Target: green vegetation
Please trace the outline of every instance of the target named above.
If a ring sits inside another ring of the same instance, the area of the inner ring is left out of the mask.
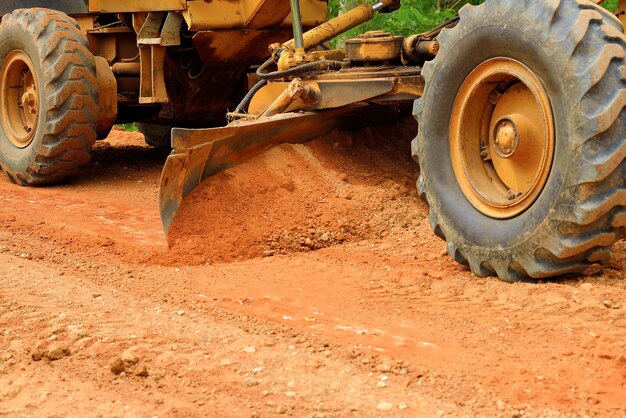
[[[613,12],[617,10],[618,6],[619,0],[607,0],[601,5],[608,10]]]
[[[479,4],[483,0],[402,0],[402,8],[392,13],[377,14],[374,19],[361,25],[346,33],[342,38],[346,39],[369,30],[383,30],[398,34],[407,35],[425,32],[454,17],[462,6],[468,3]],[[364,0],[329,0],[329,13],[332,18],[339,13],[350,9],[364,2]]]
[[[118,127],[127,132],[136,132],[140,129],[138,129],[138,125],[135,123],[128,123],[124,124],[121,124],[117,125]]]
[[[348,39],[366,31],[379,29],[398,34],[405,35],[415,34],[427,31],[455,16],[460,8],[466,4],[480,4],[484,0],[402,0],[402,7],[393,13],[377,14],[374,19],[359,26],[341,36],[342,39]],[[329,0],[329,15],[333,17],[368,0]],[[619,0],[607,0],[602,4],[607,10],[615,11]]]

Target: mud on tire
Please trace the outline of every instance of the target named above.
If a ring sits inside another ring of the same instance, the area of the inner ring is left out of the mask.
[[[6,175],[13,181],[22,185],[33,185],[60,181],[76,174],[79,168],[89,161],[91,147],[96,139],[96,125],[98,113],[98,91],[94,58],[88,47],[87,41],[75,20],[60,12],[40,8],[30,9],[18,9],[3,17],[0,27],[0,63],[5,64],[8,56],[10,61],[18,50],[33,67],[26,70],[27,76],[35,80],[31,102],[35,103],[34,116],[28,131],[24,132],[24,141],[16,143],[14,131],[19,131],[20,110],[14,111],[12,116],[7,114],[6,107],[2,109],[3,115],[0,125],[0,164]],[[14,97],[7,93],[4,100],[11,102]],[[30,136],[25,134],[32,131]]]
[[[412,144],[412,152],[421,169],[417,190],[430,206],[430,223],[436,234],[447,241],[448,253],[458,262],[468,265],[480,277],[495,275],[506,281],[545,278],[583,271],[590,263],[609,260],[612,243],[625,236],[626,222],[626,111],[626,87],[623,74],[626,43],[621,23],[602,8],[586,0],[525,1],[513,0],[488,0],[480,6],[465,6],[460,13],[460,22],[456,27],[443,31],[439,37],[441,48],[436,58],[424,66],[423,73],[426,83],[424,96],[415,103],[414,113],[419,123],[419,134]],[[552,106],[554,125],[554,159],[544,187],[532,205],[521,213],[505,219],[487,216],[473,206],[463,193],[452,166],[449,128],[456,96],[469,74],[484,62],[497,57],[504,57],[519,61],[529,68],[541,81]]]

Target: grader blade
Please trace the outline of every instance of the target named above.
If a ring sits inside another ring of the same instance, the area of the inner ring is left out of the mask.
[[[349,122],[351,126],[358,125],[358,121],[367,119],[359,116],[368,110],[368,105],[358,105],[314,113],[289,113],[261,119],[235,122],[225,127],[206,129],[191,129],[173,128],[172,133],[172,153],[168,156],[161,176],[159,197],[161,219],[164,230],[167,236],[173,219],[184,198],[205,179],[223,170],[231,167],[264,151],[273,146],[285,143],[301,143],[309,141]]]

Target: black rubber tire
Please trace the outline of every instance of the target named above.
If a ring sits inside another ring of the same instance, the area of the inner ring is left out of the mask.
[[[171,134],[172,126],[170,126],[141,122],[143,123],[138,123],[139,130],[144,136],[145,141],[147,144],[156,148],[171,149]]]
[[[87,41],[75,20],[60,12],[41,8],[16,10],[4,16],[0,25],[0,65],[11,51],[22,50],[29,56],[34,66],[33,71],[36,75],[39,106],[38,123],[32,142],[25,148],[15,147],[8,139],[0,123],[0,164],[6,175],[13,181],[22,185],[33,185],[58,182],[77,174],[80,167],[89,162],[91,146],[95,143],[98,112],[98,87],[94,58],[89,49]]]
[[[603,9],[587,0],[524,1],[514,0],[488,0],[480,6],[465,6],[460,13],[460,22],[456,27],[443,31],[439,37],[441,49],[436,58],[424,65],[425,95],[415,103],[414,113],[419,123],[419,134],[412,144],[412,152],[421,169],[417,188],[430,207],[430,223],[436,234],[447,241],[447,251],[457,261],[469,266],[476,275],[483,277],[495,275],[506,281],[548,278],[583,271],[590,263],[608,261],[612,243],[626,235],[626,143],[624,135],[626,131],[626,86],[623,75],[626,42],[620,22]],[[485,216],[471,205],[459,187],[450,160],[449,127],[455,97],[465,79],[479,64],[493,57],[511,57],[528,66],[541,80],[552,104],[556,135],[555,156],[549,178],[541,194],[529,209],[512,219],[499,220]]]

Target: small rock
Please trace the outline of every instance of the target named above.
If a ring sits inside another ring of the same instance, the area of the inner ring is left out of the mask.
[[[121,358],[117,357],[112,361],[110,365],[110,369],[113,374],[118,375],[125,371],[125,368],[123,360]]]
[[[285,405],[283,405],[281,404],[277,406],[276,411],[277,414],[283,414],[287,413],[288,409]]]
[[[593,285],[590,283],[583,283],[580,285],[580,289],[584,291],[589,291],[593,289]]]
[[[390,365],[385,363],[381,363],[376,366],[376,370],[380,372],[387,372],[391,371],[391,367]]]
[[[275,250],[266,250],[268,251],[264,251],[263,254],[264,257],[270,257],[275,255]]]
[[[138,348],[135,346],[131,346],[131,347],[123,351],[122,356],[121,354],[121,359],[124,363],[126,367],[133,366],[131,365],[135,365],[139,362],[139,358],[136,353],[136,352]]]
[[[343,173],[342,172],[339,176],[339,179],[342,181],[346,182],[348,179],[348,178],[347,174]]]
[[[602,302],[605,307],[610,309],[612,306],[612,302],[609,300],[605,300]]]
[[[148,377],[148,371],[145,365],[140,364],[140,360],[136,353],[137,348],[139,347],[133,346],[124,351],[120,356],[113,359],[109,367],[112,373],[116,375],[129,374],[133,374],[142,377]]]
[[[179,310],[175,313],[179,316],[183,316],[185,313],[185,311],[181,309],[182,310]]]
[[[71,353],[68,347],[64,346],[56,346],[46,352],[46,355],[45,355],[48,360],[53,361],[59,360],[70,355]]]
[[[296,396],[296,392],[292,391],[287,391],[286,393],[285,391],[285,396],[289,398],[295,398]]]
[[[504,411],[506,406],[506,404],[501,400],[497,400],[496,404],[499,411]]]
[[[399,410],[404,410],[408,409],[408,405],[405,403],[400,403],[398,407]]]
[[[258,379],[251,377],[246,377],[244,380],[244,384],[247,386],[251,387],[253,386],[257,386],[259,383]]]
[[[388,385],[383,381],[379,381],[376,386],[379,388],[384,388]]]
[[[393,405],[391,403],[387,402],[381,402],[377,405],[377,409],[381,411],[388,411],[392,409],[393,409]]]
[[[328,242],[330,239],[330,235],[328,233],[324,233],[320,236],[320,240],[324,242]]]
[[[244,347],[242,351],[246,353],[248,353],[252,354],[256,352],[256,348],[253,346],[246,346],[248,347]]]
[[[134,372],[135,375],[141,377],[147,377],[149,374],[147,369],[145,365],[139,365]]]
[[[39,361],[43,359],[46,353],[46,352],[43,348],[39,347],[36,347],[31,353],[31,357],[33,361]]]

